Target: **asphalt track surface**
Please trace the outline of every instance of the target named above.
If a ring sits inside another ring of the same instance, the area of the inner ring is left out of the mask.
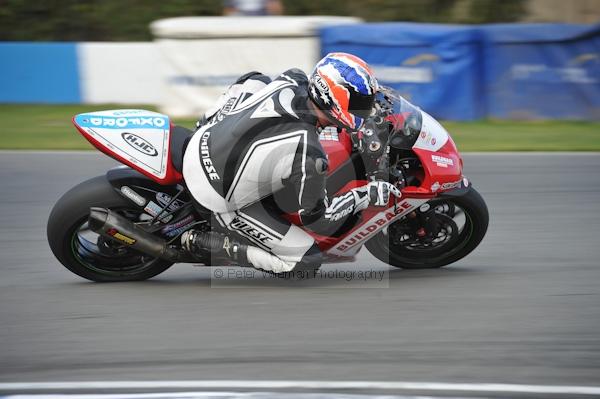
[[[465,259],[440,270],[407,271],[390,268],[362,250],[356,263],[324,266],[324,270],[386,271],[383,282],[350,283],[342,279],[325,279],[312,286],[262,278],[229,280],[215,284],[214,270],[182,264],[147,282],[111,284],[90,283],[70,273],[55,260],[46,243],[45,226],[50,209],[63,192],[80,181],[102,173],[116,163],[99,153],[70,153],[0,152],[0,382],[38,381],[189,380],[432,381],[441,382],[600,386],[600,154],[465,154],[465,172],[486,199],[491,217],[489,232],[480,247]]]

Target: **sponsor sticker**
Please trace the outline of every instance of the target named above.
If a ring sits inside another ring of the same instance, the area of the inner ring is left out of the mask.
[[[318,74],[314,76],[314,80],[313,81],[318,90],[323,93],[329,93],[329,87],[326,82],[322,79],[320,75],[319,76]]]
[[[168,205],[172,198],[169,194],[161,192],[157,192],[156,197],[157,202],[164,207]],[[176,200],[169,206],[168,211],[173,211],[178,209],[182,206],[184,205],[184,201]]]
[[[139,136],[129,132],[123,132],[121,135],[125,142],[130,146],[136,150],[146,155],[154,157],[158,155],[158,152],[154,146],[146,140]]]
[[[444,183],[440,187],[444,190],[448,190],[460,187],[462,183],[462,179],[454,182],[450,182]]]
[[[187,225],[170,231],[164,234],[170,238],[175,237],[179,235],[185,231],[189,229],[189,225]]]
[[[339,141],[339,135],[337,131],[337,128],[333,127],[327,127],[323,129],[322,129],[319,135],[319,140],[330,141]]]
[[[120,190],[122,193],[124,195],[131,200],[136,204],[139,206],[144,206],[146,203],[146,199],[142,196],[129,187],[127,186],[122,186]]]
[[[454,165],[454,161],[450,158],[438,155],[431,155],[431,157],[432,161],[436,163],[439,167],[444,167],[445,169],[448,165],[452,166]]]
[[[89,120],[91,126],[109,128],[141,128],[145,127],[164,128],[167,124],[167,118],[163,117],[127,117],[123,116],[119,117],[97,116],[92,116]]]
[[[335,248],[340,251],[344,251],[362,242],[367,238],[373,235],[373,233],[378,231],[392,220],[396,218],[400,215],[404,214],[414,207],[407,201],[403,202],[398,204],[387,211],[380,217],[372,221],[363,227],[355,231],[340,244]]]
[[[117,110],[111,113],[115,116],[139,115],[142,114],[147,114],[147,111],[143,110]]]
[[[260,231],[243,220],[236,216],[229,225],[231,229],[238,231],[241,234],[249,238],[264,244],[268,244],[270,240],[273,241],[273,238],[266,234],[266,231]]]
[[[168,225],[164,227],[161,231],[161,233],[165,234],[170,237],[175,236],[179,234],[187,229],[189,225],[195,222],[193,215],[189,215],[184,218],[174,223]]]
[[[136,240],[125,235],[121,233],[117,230],[113,228],[112,228],[107,231],[107,234],[121,242],[122,242],[128,245],[133,245],[136,241]]]
[[[163,207],[152,201],[148,202],[148,203],[144,209],[144,211],[151,215],[151,216],[155,217],[162,211]],[[159,218],[161,222],[166,223],[170,221],[173,217],[173,215],[164,215]]]
[[[207,130],[202,134],[201,139],[200,152],[202,165],[206,173],[210,180],[220,180],[220,177],[217,172],[213,164],[211,157],[209,143],[210,136],[211,132]]]
[[[229,98],[225,104],[221,109],[221,114],[225,115],[229,113],[232,110],[233,106],[238,99],[238,97],[231,97],[233,98]]]
[[[436,142],[436,138],[434,136],[431,132],[428,132],[422,131],[420,135],[421,138],[425,143],[433,146]]]
[[[430,191],[435,192],[439,190],[440,188],[440,183],[438,182],[436,182],[432,184],[430,188]]]

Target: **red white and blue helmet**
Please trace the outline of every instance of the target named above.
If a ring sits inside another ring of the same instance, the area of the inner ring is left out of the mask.
[[[314,103],[340,125],[345,128],[354,131],[358,130],[372,111],[375,95],[378,89],[378,84],[370,68],[365,61],[353,55],[345,53],[330,53],[318,62],[309,79],[309,94]]]

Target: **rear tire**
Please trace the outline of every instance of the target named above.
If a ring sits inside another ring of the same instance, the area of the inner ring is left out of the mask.
[[[105,176],[99,176],[79,184],[63,195],[55,205],[49,217],[47,227],[47,237],[51,250],[60,263],[75,274],[92,281],[103,282],[135,281],[148,279],[161,273],[170,267],[173,263],[136,252],[128,248],[115,248],[114,256],[110,253],[102,253],[102,245],[97,245],[97,254],[89,250],[85,246],[94,247],[95,243],[87,241],[82,245],[80,234],[81,229],[86,225],[90,207],[101,207],[123,212],[141,212],[138,207],[120,195],[111,185]],[[109,250],[112,243],[103,242]]]
[[[447,197],[430,201],[431,206],[443,202],[450,203],[462,210],[465,215],[465,223],[464,227],[452,242],[454,246],[450,248],[426,251],[414,251],[406,246],[394,244],[393,240],[383,232],[379,233],[365,244],[370,253],[380,260],[392,266],[407,269],[422,269],[439,268],[455,262],[466,256],[476,248],[484,237],[487,231],[489,220],[489,215],[487,207],[482,197],[475,189],[471,188],[465,195],[456,197]],[[403,223],[403,218],[388,227],[388,232],[392,230],[394,224]]]

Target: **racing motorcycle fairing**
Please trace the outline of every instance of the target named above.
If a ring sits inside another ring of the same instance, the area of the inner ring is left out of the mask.
[[[399,134],[389,136],[388,144],[399,149],[410,149],[419,159],[422,169],[419,175],[420,184],[416,186],[409,185],[401,188],[402,196],[399,200],[391,199],[387,209],[370,207],[362,212],[360,219],[353,228],[339,237],[323,237],[310,232],[323,250],[329,255],[350,257],[356,254],[364,243],[390,224],[411,212],[426,202],[445,192],[462,188],[468,185],[462,174],[462,162],[457,149],[448,132],[432,116],[398,96],[395,109],[388,119]],[[332,151],[342,153],[338,147],[345,147],[347,152],[351,152],[352,142],[339,140],[333,141],[321,138],[321,142],[329,157]],[[346,180],[346,186],[334,192],[339,194],[368,183],[366,180]],[[348,133],[340,132],[340,137]]]
[[[174,166],[171,148],[172,142],[172,125],[168,116],[150,111],[138,109],[120,109],[86,113],[77,115],[73,118],[73,122],[77,129],[88,141],[102,152],[124,164],[140,172],[159,183],[165,185],[175,184],[182,181],[182,175]]]
[[[424,170],[423,180],[420,187],[407,187],[402,191],[408,195],[430,195],[439,192],[449,190],[460,187],[463,178],[462,171],[462,160],[459,155],[457,148],[447,131],[433,117],[421,110],[422,116],[422,124],[420,133],[412,148],[412,150],[418,157]]]
[[[424,198],[407,198],[405,199],[400,199],[396,202],[390,200],[391,206],[385,209],[370,207],[363,211],[361,215],[361,221],[351,230],[345,234],[334,243],[327,242],[326,252],[327,255],[342,256],[347,257],[354,256],[362,248],[363,244],[393,222],[406,215],[428,200]],[[321,241],[319,243],[321,248]]]
[[[430,115],[389,89],[386,93],[393,100],[390,104],[390,113],[385,119],[393,126],[388,143],[391,147],[402,150],[409,150],[416,155],[419,159],[423,172],[419,179],[421,183],[419,186],[408,186],[402,189],[403,193],[409,196],[431,196],[443,191],[459,187],[462,179],[462,160],[451,137],[444,127]]]
[[[327,155],[328,161],[328,175],[330,175],[349,159],[352,153],[352,143],[349,134],[344,130],[338,132],[337,128],[333,126],[323,128],[319,135],[319,139],[320,143]]]

